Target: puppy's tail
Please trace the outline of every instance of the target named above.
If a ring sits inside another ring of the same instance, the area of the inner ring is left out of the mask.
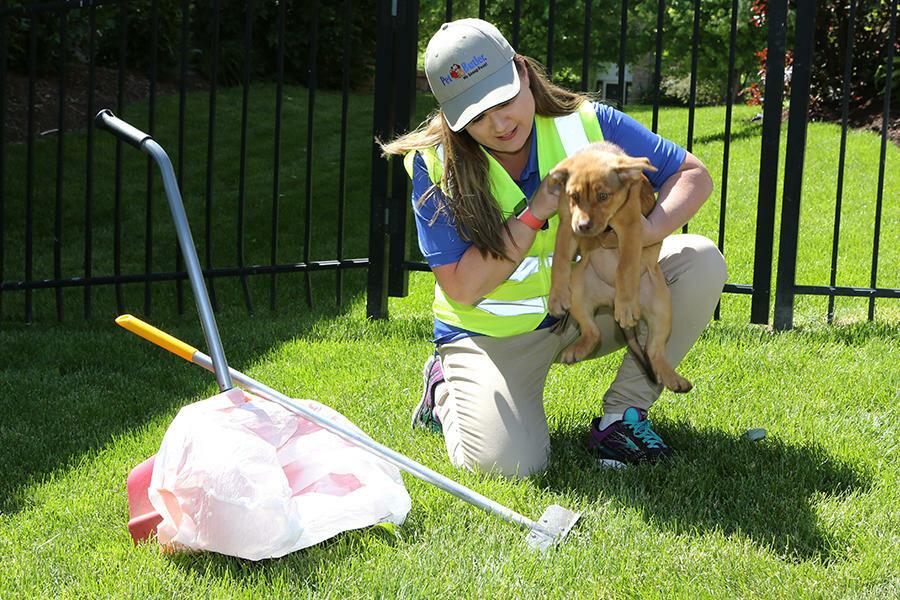
[[[623,333],[627,343],[628,347],[648,377],[655,383],[659,383],[651,367],[645,351],[641,346],[637,338],[635,326],[627,328],[622,328]]]

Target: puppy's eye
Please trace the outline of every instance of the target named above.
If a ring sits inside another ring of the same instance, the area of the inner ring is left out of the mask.
[[[608,194],[604,192],[600,192],[597,196],[597,201],[599,202],[603,202],[607,200],[609,196]]]
[[[579,193],[575,192],[574,192],[570,194],[571,199],[576,203],[580,202],[580,197]]]

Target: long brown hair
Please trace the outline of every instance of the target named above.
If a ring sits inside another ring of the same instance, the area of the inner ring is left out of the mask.
[[[445,202],[439,200],[432,223],[442,211],[447,213],[461,238],[471,242],[485,255],[508,259],[504,246],[502,234],[507,225],[492,194],[488,177],[488,160],[480,145],[464,130],[453,132],[449,127],[440,110],[436,110],[415,130],[386,143],[378,142],[385,156],[406,154],[411,151],[433,148],[441,144],[444,150],[443,172],[439,186],[444,190]],[[589,99],[588,95],[569,91],[552,83],[539,63],[532,58],[516,55],[516,67],[527,71],[530,89],[534,97],[536,114],[552,117],[567,115],[576,111],[583,102]],[[419,199],[420,206],[436,191],[437,185],[433,185]]]

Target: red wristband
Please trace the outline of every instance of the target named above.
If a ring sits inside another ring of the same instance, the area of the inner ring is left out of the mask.
[[[530,228],[536,231],[541,230],[546,223],[546,220],[541,220],[535,217],[531,211],[530,207],[526,207],[516,218],[522,222]]]

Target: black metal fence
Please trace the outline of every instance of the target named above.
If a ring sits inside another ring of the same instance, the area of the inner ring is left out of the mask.
[[[152,163],[108,136],[95,136],[93,117],[100,108],[109,108],[155,137],[163,127],[181,188],[188,170],[203,176],[202,187],[185,196],[214,306],[218,309],[216,280],[239,279],[245,306],[252,313],[254,305],[247,279],[254,275],[270,275],[268,304],[275,309],[277,274],[304,273],[307,305],[313,302],[310,271],[335,271],[335,303],[343,303],[343,272],[368,268],[368,257],[348,258],[349,251],[365,254],[365,244],[347,242],[349,143],[367,140],[364,156],[371,154],[371,114],[363,112],[364,124],[350,118],[350,27],[356,17],[351,0],[341,3],[342,47],[328,50],[343,54],[342,86],[327,99],[339,102],[338,125],[330,124],[328,135],[336,138],[337,181],[321,182],[316,175],[321,105],[317,106],[318,2],[309,3],[308,51],[305,107],[292,111],[294,138],[305,146],[288,158],[284,143],[285,2],[278,3],[275,31],[277,49],[274,73],[274,108],[266,107],[271,135],[262,148],[249,149],[251,98],[252,51],[254,2],[245,3],[238,69],[233,51],[231,70],[239,72],[239,88],[220,89],[223,51],[220,34],[221,0],[212,0],[209,39],[189,39],[191,19],[202,6],[185,0],[143,2],[150,11],[144,32],[129,25],[136,3],[125,0],[46,2],[0,8],[0,254],[0,316],[10,293],[24,295],[24,321],[34,319],[34,291],[54,290],[57,319],[65,315],[64,289],[81,287],[84,318],[90,318],[97,286],[114,287],[117,312],[126,311],[125,288],[130,284],[144,284],[143,313],[151,313],[154,292],[162,282],[174,282],[179,311],[183,311],[183,282],[187,277],[164,211],[157,210],[159,192]],[[158,27],[163,6],[181,8],[174,88],[177,99],[174,122],[159,124]],[[127,103],[130,71],[126,55],[130,35],[146,37],[146,79],[137,110]],[[58,81],[54,94],[58,109],[52,124],[39,120],[35,108],[45,100],[36,93],[38,59],[46,61],[52,43],[57,63],[50,64],[51,78]],[[27,51],[24,98],[11,98],[9,82],[14,76],[7,64],[14,26],[26,29]],[[287,160],[305,166],[290,184],[293,222],[285,224],[282,167]],[[271,174],[268,205],[261,197],[247,198],[247,186],[262,161]],[[103,65],[98,51],[99,22],[116,22],[114,52]],[[190,52],[203,45],[209,58],[205,76],[189,73]],[[136,235],[135,226],[142,226],[143,268],[125,261]],[[80,39],[81,61],[74,54],[70,31],[73,23],[87,24],[87,40]],[[116,77],[114,99],[98,99],[102,73]],[[79,91],[67,87],[68,73],[75,64],[87,70]],[[248,260],[247,227],[250,218],[256,219],[255,261]],[[327,205],[331,224],[313,224],[313,206]],[[142,169],[146,178],[142,202],[138,204],[133,180]],[[44,137],[55,137],[55,155],[36,157],[36,148],[49,149]],[[55,187],[53,201],[36,197],[38,184]],[[28,108],[20,115],[7,118],[12,99]],[[19,139],[9,142],[8,122],[22,127]],[[329,189],[328,198],[314,202],[314,185]],[[314,233],[323,232],[317,253],[328,258],[313,259]],[[161,269],[159,253],[171,256],[171,269]],[[259,239],[261,219],[269,222],[267,239]],[[40,227],[46,245],[35,248],[35,231]],[[225,162],[216,156],[236,141]],[[74,96],[78,96],[77,120],[70,116]],[[95,235],[97,229],[110,230],[99,245]],[[368,224],[361,224],[352,232],[358,240]],[[75,253],[82,254],[80,270],[71,258]],[[83,169],[74,168],[71,155],[75,154]],[[22,266],[9,264],[14,253]],[[223,132],[239,140],[222,141]],[[284,241],[286,227],[294,233]],[[56,35],[38,39],[49,30]],[[196,140],[188,144],[189,129]],[[368,183],[367,172],[357,178]]]
[[[220,0],[212,0],[210,39],[189,40],[192,16],[200,5],[181,0],[175,93],[179,102],[173,124],[158,122],[159,85],[157,24],[162,6],[160,0],[150,0],[146,102],[134,116],[149,133],[171,136],[180,186],[187,168],[203,169],[204,178],[193,220],[215,306],[217,280],[239,280],[244,304],[253,311],[250,275],[269,275],[268,305],[276,307],[276,274],[304,273],[306,303],[313,304],[311,271],[334,271],[336,303],[342,303],[342,274],[349,269],[367,269],[367,314],[374,318],[387,317],[387,297],[407,294],[409,272],[428,268],[410,257],[409,184],[401,162],[383,160],[372,138],[386,139],[415,125],[417,58],[423,13],[434,6],[414,0],[378,0],[373,12],[344,0],[338,22],[322,23],[319,2],[278,2],[274,30],[255,31],[252,16],[259,6],[246,2],[240,56],[229,65],[239,75],[238,88],[219,89],[221,69]],[[126,61],[129,16],[127,0],[59,1],[0,8],[0,317],[9,294],[23,294],[24,320],[34,319],[33,292],[53,289],[57,318],[64,318],[64,289],[81,288],[84,317],[91,317],[94,287],[114,286],[117,310],[125,310],[125,285],[144,284],[143,312],[151,312],[154,283],[173,281],[180,309],[185,275],[173,241],[156,223],[154,177],[149,161],[139,164],[146,178],[142,207],[138,211],[128,177],[136,165],[118,143],[96,139],[91,118],[98,108],[97,79],[103,58],[96,54],[98,19],[117,19],[115,111],[128,120]],[[796,285],[795,278],[813,39],[817,2],[768,1],[766,79],[781,82],[789,43],[793,61],[782,197],[774,324],[777,329],[791,328],[795,294],[829,295],[829,321],[835,296],[867,296],[872,320],[875,298],[900,298],[900,289],[878,287],[878,262],[896,32],[897,1],[890,2],[890,51],[885,65],[883,122],[869,287],[836,287],[842,191],[857,2],[850,1],[843,87],[843,119],[830,281],[827,285]],[[767,323],[771,308],[773,255],[782,123],[782,86],[769,87],[763,107],[752,283],[727,283],[726,292],[751,296],[750,322]],[[579,37],[569,22],[562,33],[556,19],[562,8],[551,0],[547,7],[544,65],[553,76],[565,76],[558,43],[581,44],[581,67],[568,65],[568,78],[583,90],[593,89],[588,70],[596,44],[593,25],[600,10],[618,14],[617,80],[609,87],[624,95],[629,54],[629,17],[638,3],[584,1]],[[305,111],[293,111],[285,101],[285,10],[300,7],[308,16],[306,39]],[[45,42],[37,33],[49,23],[60,49],[56,66],[58,111],[52,128],[38,132],[37,62]],[[8,58],[11,23],[27,29],[27,64],[24,89],[24,135],[12,141],[6,125],[12,98]],[[360,20],[375,34],[373,93],[354,95],[351,90],[351,23]],[[692,150],[698,91],[698,60],[704,24],[704,3],[691,3],[690,68],[686,149]],[[652,57],[652,130],[658,131],[667,0],[657,0]],[[317,85],[322,54],[323,27],[342,27],[340,48],[329,46],[324,52],[342,54],[340,91],[326,92]],[[724,249],[734,95],[725,98],[724,142],[717,243]],[[253,90],[274,82],[274,107],[267,107],[268,148],[252,144]],[[77,123],[65,111],[67,71],[83,63],[87,71],[83,108]],[[509,20],[501,25],[517,49],[528,34],[522,24],[535,21],[523,0],[502,2]],[[275,37],[275,66],[271,77],[253,77],[254,36]],[[317,178],[317,157],[327,150],[316,141],[333,133],[338,169],[333,182]],[[447,2],[441,5],[444,19],[486,15],[499,2]],[[192,43],[209,47],[203,89],[192,89],[189,68]],[[731,0],[727,90],[734,90],[739,1]],[[87,51],[81,59],[67,53],[72,22],[88,23]],[[247,185],[262,169],[271,174],[268,203],[246,196]],[[142,269],[122,257],[131,250],[129,227],[122,223],[142,224]],[[302,153],[284,147],[285,118],[304,141]],[[225,167],[217,158],[231,129],[237,132],[237,147]],[[348,211],[364,208],[370,218],[348,236]],[[56,138],[53,154],[35,154],[40,136]],[[36,189],[53,187],[52,202],[35,200]],[[110,239],[99,258],[95,227]],[[341,104],[324,117],[336,122],[322,125],[322,104]],[[298,169],[286,186],[283,167],[288,161]],[[35,229],[43,227],[48,244],[35,246]],[[237,104],[241,113],[226,124],[222,115]],[[160,253],[171,256],[171,269],[159,269]],[[202,120],[195,118],[198,94],[204,96]],[[76,139],[79,167],[73,166],[71,139]],[[248,247],[248,223],[254,223],[253,244]],[[284,215],[296,217],[287,235]],[[222,173],[236,162],[236,178]],[[78,238],[80,248],[73,249],[66,238]],[[111,206],[100,207],[99,198],[111,198]],[[78,233],[66,228],[73,222],[80,224]],[[221,233],[223,221],[235,234]],[[188,144],[191,133],[203,143]],[[81,266],[72,271],[76,252]]]
[[[896,28],[897,0],[890,2],[890,32],[885,44],[889,49],[885,70],[882,128],[870,282],[868,287],[844,287],[836,285],[842,192],[853,57],[853,31],[858,3],[854,0],[849,5],[849,28],[844,52],[846,68],[842,87],[843,116],[838,189],[836,198],[831,273],[829,285],[797,285],[795,281],[800,206],[810,89],[810,67],[814,55],[813,30],[816,20],[817,1],[797,2],[790,15],[788,0],[774,0],[767,3],[767,80],[781,82],[785,77],[789,22],[793,23],[791,91],[784,172],[774,316],[775,329],[792,329],[794,298],[797,294],[829,296],[828,321],[832,321],[835,296],[865,297],[869,299],[868,319],[874,319],[875,298],[900,298],[900,288],[877,287],[879,247],[884,195],[884,173],[890,114]],[[726,283],[725,292],[751,295],[751,323],[767,323],[771,307],[773,249],[784,98],[782,85],[767,86],[763,111],[753,276],[752,283]],[[424,263],[407,260],[409,211],[407,179],[400,165],[380,165],[379,181],[373,183],[373,199],[385,195],[376,208],[388,214],[381,229],[373,219],[373,240],[390,239],[390,250],[387,269],[371,269],[368,292],[370,316],[386,316],[386,297],[406,295],[409,271],[429,270]],[[410,115],[406,100],[413,91],[415,72],[409,64],[407,43],[418,36],[418,2],[394,2],[385,21],[394,28],[392,35],[379,40],[379,50],[385,56],[392,52],[398,57],[391,73],[392,87],[380,91],[393,97],[397,111],[375,123],[379,134],[386,137],[407,130]],[[692,151],[697,98],[699,42],[704,10],[700,0],[693,0],[690,51],[690,84],[686,150]],[[718,247],[724,252],[733,98],[730,92],[726,98],[723,168],[720,189]],[[663,52],[665,0],[657,1],[652,103],[652,130],[656,132],[659,124],[661,67]],[[601,2],[584,1],[580,90],[589,90],[588,69],[592,44],[596,44],[591,31],[592,8]],[[619,0],[620,16],[617,69],[619,93],[625,90],[629,1]],[[739,1],[731,0],[727,90],[733,90]],[[548,73],[554,76],[555,2],[548,3],[547,39],[544,63]],[[455,13],[453,0],[445,0],[445,20],[466,17],[486,17],[486,1],[478,2],[477,12],[469,1],[466,14]],[[511,43],[518,49],[523,2],[516,0],[512,6]]]

